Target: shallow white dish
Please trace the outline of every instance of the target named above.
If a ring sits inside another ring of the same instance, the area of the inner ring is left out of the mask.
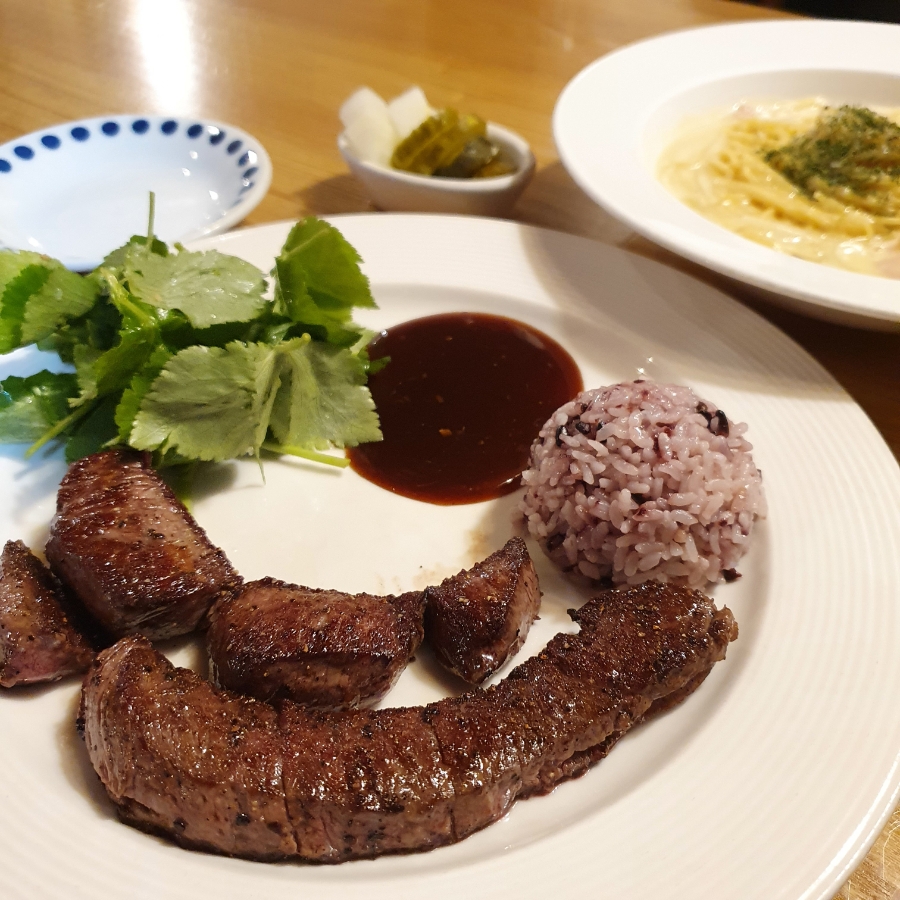
[[[375,205],[381,209],[392,211],[460,214],[486,216],[507,216],[534,173],[535,159],[527,142],[518,134],[493,123],[487,123],[487,135],[506,149],[516,164],[516,170],[508,175],[480,179],[440,178],[405,172],[360,159],[352,152],[343,133],[338,136],[338,148],[351,171],[365,187]]]
[[[738,582],[716,589],[716,599],[734,609],[742,635],[700,690],[678,709],[627,736],[610,756],[580,780],[562,785],[551,796],[521,801],[504,820],[454,846],[429,853],[328,867],[259,864],[188,852],[118,823],[73,728],[79,686],[73,683],[0,695],[0,845],[5,849],[4,896],[89,898],[314,897],[320,900],[450,900],[459,896],[659,898],[829,900],[877,835],[897,799],[900,726],[895,704],[900,688],[900,557],[900,468],[866,416],[818,365],[774,327],[730,298],[665,266],[586,240],[506,222],[462,217],[363,215],[332,218],[361,254],[381,309],[358,317],[374,329],[433,312],[470,310],[514,316],[541,329],[570,349],[591,386],[645,374],[686,383],[722,406],[733,419],[747,421],[768,494],[771,516],[760,526]],[[246,578],[270,576],[351,591],[397,591],[431,584],[496,548],[510,535],[511,498],[468,506],[434,507],[388,493],[354,475],[294,462],[268,462],[264,486],[255,462],[224,465],[201,487],[195,515]],[[57,456],[24,462],[19,448],[0,448],[0,540],[18,538],[43,546],[63,465]],[[568,621],[564,610],[585,599],[534,551],[544,594],[542,613],[522,653],[531,655]],[[276,223],[201,242],[269,269],[290,225]],[[449,692],[450,685],[421,653],[389,697],[392,704],[427,702]],[[0,375],[41,367],[33,352],[0,359]],[[176,660],[195,662],[199,653],[190,644],[177,649]]]
[[[155,233],[166,242],[185,241],[222,232],[240,222],[265,196],[272,178],[270,158],[258,140],[237,127],[204,119],[133,115],[115,115],[59,124],[15,139],[0,146],[0,246],[38,251],[59,259],[74,270],[92,270],[110,250],[124,243],[131,235],[147,233],[149,191],[156,192]]]
[[[771,293],[771,297],[807,313],[835,321],[891,330],[900,322],[900,284],[898,280],[862,275],[798,259],[749,241],[702,217],[666,191],[655,177],[656,160],[677,125],[685,116],[709,110],[725,109],[742,100],[795,99],[819,95],[834,103],[900,106],[900,26],[845,21],[775,21],[722,25],[671,33],[622,48],[590,64],[570,82],[559,97],[553,117],[553,133],[564,166],[589,197],[646,237],[692,260]]]

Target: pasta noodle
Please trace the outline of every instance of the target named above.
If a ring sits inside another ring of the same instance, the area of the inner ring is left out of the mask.
[[[880,176],[877,194],[870,195],[845,186],[829,186],[828,190],[812,190],[809,196],[766,161],[766,154],[785,147],[815,127],[828,107],[821,98],[798,101],[763,104],[741,104],[727,111],[708,114],[685,122],[660,157],[657,174],[661,183],[684,203],[711,220],[748,239],[801,258],[866,274],[900,278],[900,214],[900,178]],[[879,111],[892,122],[900,121],[900,111]]]

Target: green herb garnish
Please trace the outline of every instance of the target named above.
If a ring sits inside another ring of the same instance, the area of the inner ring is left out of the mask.
[[[153,452],[156,466],[256,456],[262,448],[338,465],[346,461],[321,451],[382,439],[378,419],[366,382],[371,367],[365,347],[371,334],[351,321],[353,307],[375,307],[358,255],[335,227],[311,216],[293,227],[275,263],[271,296],[264,273],[243,260],[214,251],[190,252],[179,246],[170,249],[152,235],[134,237],[87,276],[74,275],[53,259],[25,251],[0,251],[0,354],[31,344],[56,353],[75,373],[39,372],[26,378],[7,377],[0,386],[0,442],[29,442],[30,453],[54,440],[64,441],[69,462],[107,446],[124,445]]]
[[[810,198],[822,195],[846,201],[849,194],[865,208],[882,215],[897,215],[900,211],[896,197],[897,182],[900,177],[900,126],[867,108],[842,106],[836,110],[829,110],[819,119],[811,130],[795,138],[787,144],[764,154],[765,161]]]

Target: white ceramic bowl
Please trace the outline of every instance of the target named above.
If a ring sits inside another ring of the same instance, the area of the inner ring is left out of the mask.
[[[667,192],[655,177],[657,159],[677,124],[691,114],[728,107],[743,100],[798,99],[818,95],[833,103],[900,107],[900,26],[858,22],[801,20],[746,23],[675,32],[626,47],[597,60],[579,73],[563,90],[553,114],[553,132],[561,160],[574,179],[597,203],[650,239],[705,266],[764,290],[767,296],[803,312],[838,322],[892,330],[900,326],[900,281],[855,273],[795,258],[747,240],[704,218]]]
[[[338,148],[351,171],[365,186],[374,204],[383,210],[413,212],[449,213],[488,216],[507,216],[532,176],[536,165],[530,146],[521,136],[496,124],[488,123],[487,128],[488,137],[502,146],[515,162],[516,170],[508,175],[479,179],[461,179],[433,177],[404,172],[361,160],[353,154],[343,133],[338,136]]]
[[[133,233],[146,233],[149,191],[156,194],[155,234],[167,242],[187,241],[222,232],[239,222],[266,195],[273,173],[269,157],[258,140],[232,125],[202,119],[135,115],[115,115],[59,124],[0,145],[0,245],[43,252],[80,271],[96,267],[108,252],[124,243]]]

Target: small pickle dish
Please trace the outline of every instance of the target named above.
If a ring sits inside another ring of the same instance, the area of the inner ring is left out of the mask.
[[[338,137],[338,147],[351,172],[361,181],[377,208],[392,211],[448,213],[506,217],[533,175],[536,161],[527,142],[514,132],[472,115],[430,108],[420,88],[412,88],[387,104],[369,88],[361,88],[344,103],[340,115],[345,128]]]

